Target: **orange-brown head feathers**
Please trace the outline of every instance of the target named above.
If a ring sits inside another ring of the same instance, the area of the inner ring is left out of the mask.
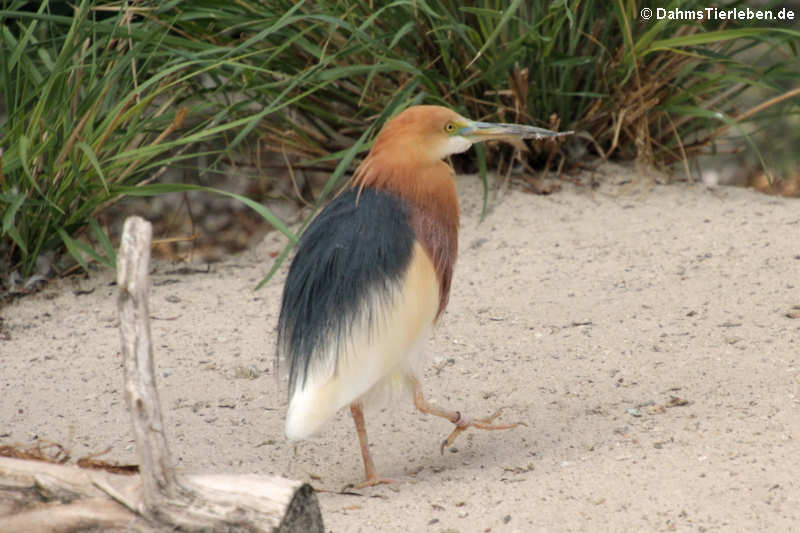
[[[386,157],[392,154],[401,157],[400,161],[412,161],[419,165],[435,163],[454,153],[462,152],[470,148],[471,142],[455,134],[471,121],[442,106],[411,106],[386,123],[375,142],[370,155]]]
[[[420,188],[428,189],[429,182],[451,181],[452,173],[448,165],[442,161],[448,155],[464,151],[469,148],[471,142],[457,133],[471,121],[444,107],[423,105],[410,107],[388,121],[378,135],[367,157],[356,171],[352,184],[359,187],[372,186],[380,188],[389,188],[417,198]]]

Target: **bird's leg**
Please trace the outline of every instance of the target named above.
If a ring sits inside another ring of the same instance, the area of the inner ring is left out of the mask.
[[[415,407],[421,412],[441,417],[448,420],[456,426],[446,439],[441,444],[440,452],[443,453],[444,449],[452,445],[458,436],[468,428],[472,427],[485,430],[502,430],[511,429],[524,424],[520,422],[509,424],[493,424],[492,422],[501,415],[503,409],[500,409],[490,416],[481,419],[471,420],[463,415],[458,411],[453,411],[430,405],[424,398],[419,381],[411,375],[410,379],[413,385],[413,394]]]
[[[350,406],[350,411],[354,421],[359,440],[366,478],[365,481],[355,486],[356,489],[359,489],[380,484],[387,484],[395,482],[392,479],[380,478],[377,474],[374,463],[369,450],[364,416],[361,403],[352,403]]]

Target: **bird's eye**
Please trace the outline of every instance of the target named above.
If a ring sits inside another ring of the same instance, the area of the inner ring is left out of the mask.
[[[453,133],[456,129],[456,127],[454,123],[450,122],[445,125],[445,128],[444,128],[447,133]]]

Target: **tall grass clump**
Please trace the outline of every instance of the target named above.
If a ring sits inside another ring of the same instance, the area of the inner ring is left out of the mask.
[[[85,267],[89,258],[113,267],[114,247],[95,219],[97,214],[122,196],[145,196],[201,188],[199,185],[150,184],[168,165],[176,165],[207,147],[204,141],[219,139],[231,131],[243,136],[257,119],[289,103],[280,98],[266,100],[246,117],[230,112],[229,83],[219,83],[219,71],[235,77],[254,65],[236,65],[237,57],[253,52],[185,38],[173,32],[171,26],[146,16],[153,6],[106,5],[84,0],[72,8],[58,2],[5,2],[0,15],[0,81],[3,98],[0,180],[0,272],[18,271],[27,278],[36,270],[36,262],[43,254],[65,248]],[[236,197],[251,206],[294,241],[295,235],[267,210],[248,198]],[[273,85],[276,93],[298,82],[283,78]],[[88,232],[97,247],[75,238],[77,233]],[[269,93],[262,87],[262,97]]]
[[[471,116],[581,130],[592,152],[602,157],[643,158],[649,162],[672,163],[703,152],[727,129],[779,113],[798,113],[798,46],[800,32],[778,22],[760,25],[752,21],[639,19],[642,7],[695,10],[708,7],[700,1],[674,1],[665,5],[623,0],[613,2],[490,0],[472,2],[400,0],[392,2],[349,2],[322,0],[311,2],[242,0],[233,6],[209,0],[200,7],[186,3],[179,8],[190,22],[183,32],[230,45],[257,36],[281,13],[292,13],[284,28],[252,43],[257,47],[280,48],[279,72],[290,76],[318,74],[320,89],[295,101],[292,111],[257,126],[262,141],[276,149],[291,149],[312,160],[347,147],[402,89],[410,89],[401,106],[421,99],[454,107]],[[755,88],[774,99],[770,106],[754,110],[741,109],[739,95]],[[732,2],[719,9],[747,7],[745,2]],[[252,84],[253,98],[258,98],[259,86]],[[304,87],[297,86],[294,96],[301,96]]]
[[[225,151],[247,146],[292,156],[296,168],[327,169],[332,175],[317,201],[318,205],[343,180],[382,122],[402,107],[423,102],[450,106],[471,117],[577,130],[575,151],[554,143],[529,152],[526,163],[553,168],[579,153],[668,165],[714,149],[718,138],[734,129],[747,141],[759,121],[800,114],[798,29],[749,21],[640,20],[642,7],[690,10],[708,7],[698,0],[674,1],[658,6],[632,0],[593,2],[577,0],[478,0],[468,3],[451,0],[396,0],[387,2],[263,0],[135,1],[104,3],[83,0],[67,13],[55,13],[54,3],[4,2],[0,18],[0,74],[6,116],[0,119],[2,158],[0,177],[0,252],[9,266],[30,274],[40,253],[66,246],[74,255],[108,262],[114,250],[94,220],[98,212],[122,195],[148,195],[180,190],[180,186],[151,183],[161,170],[213,146],[223,146],[211,155],[212,168],[226,157]],[[268,211],[248,201],[293,241],[296,237]],[[478,153],[480,166],[495,159],[501,147]],[[87,231],[98,245],[92,249],[74,236]],[[756,91],[760,100],[744,108],[741,96]],[[718,7],[746,7],[743,1]]]
[[[2,161],[0,188],[4,263],[27,276],[34,270],[38,256],[65,246],[79,259],[82,251],[107,264],[113,264],[113,247],[95,221],[95,212],[119,196],[119,189],[141,183],[162,165],[177,161],[182,156],[172,149],[189,144],[193,138],[202,138],[208,121],[197,122],[193,117],[201,106],[184,106],[189,96],[182,81],[192,64],[163,46],[166,34],[156,26],[144,27],[136,22],[132,12],[101,13],[93,9],[93,3],[85,0],[69,13],[53,13],[47,0],[37,6],[24,2],[11,2],[2,13],[0,28],[0,82],[3,88]],[[72,237],[78,230],[89,227],[101,247],[96,251]],[[180,131],[182,135],[176,142],[174,133]]]

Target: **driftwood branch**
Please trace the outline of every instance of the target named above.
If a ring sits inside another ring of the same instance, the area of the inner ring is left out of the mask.
[[[157,531],[316,532],[324,532],[318,501],[310,485],[275,477],[252,475],[177,475],[172,467],[155,380],[148,307],[150,245],[152,232],[151,225],[139,217],[131,217],[125,222],[118,262],[120,328],[125,372],[125,399],[131,414],[139,462],[139,474],[130,476],[29,460],[0,458],[0,522],[3,533],[26,532],[127,531],[147,533]]]
[[[164,496],[171,500],[178,496],[179,486],[170,467],[171,462],[165,436],[159,398],[155,383],[149,316],[148,292],[149,287],[150,244],[152,237],[152,225],[140,218],[132,217],[125,221],[117,264],[118,304],[125,382],[125,401],[131,415],[136,444],[137,455],[142,476],[145,511],[157,508],[153,498]]]

